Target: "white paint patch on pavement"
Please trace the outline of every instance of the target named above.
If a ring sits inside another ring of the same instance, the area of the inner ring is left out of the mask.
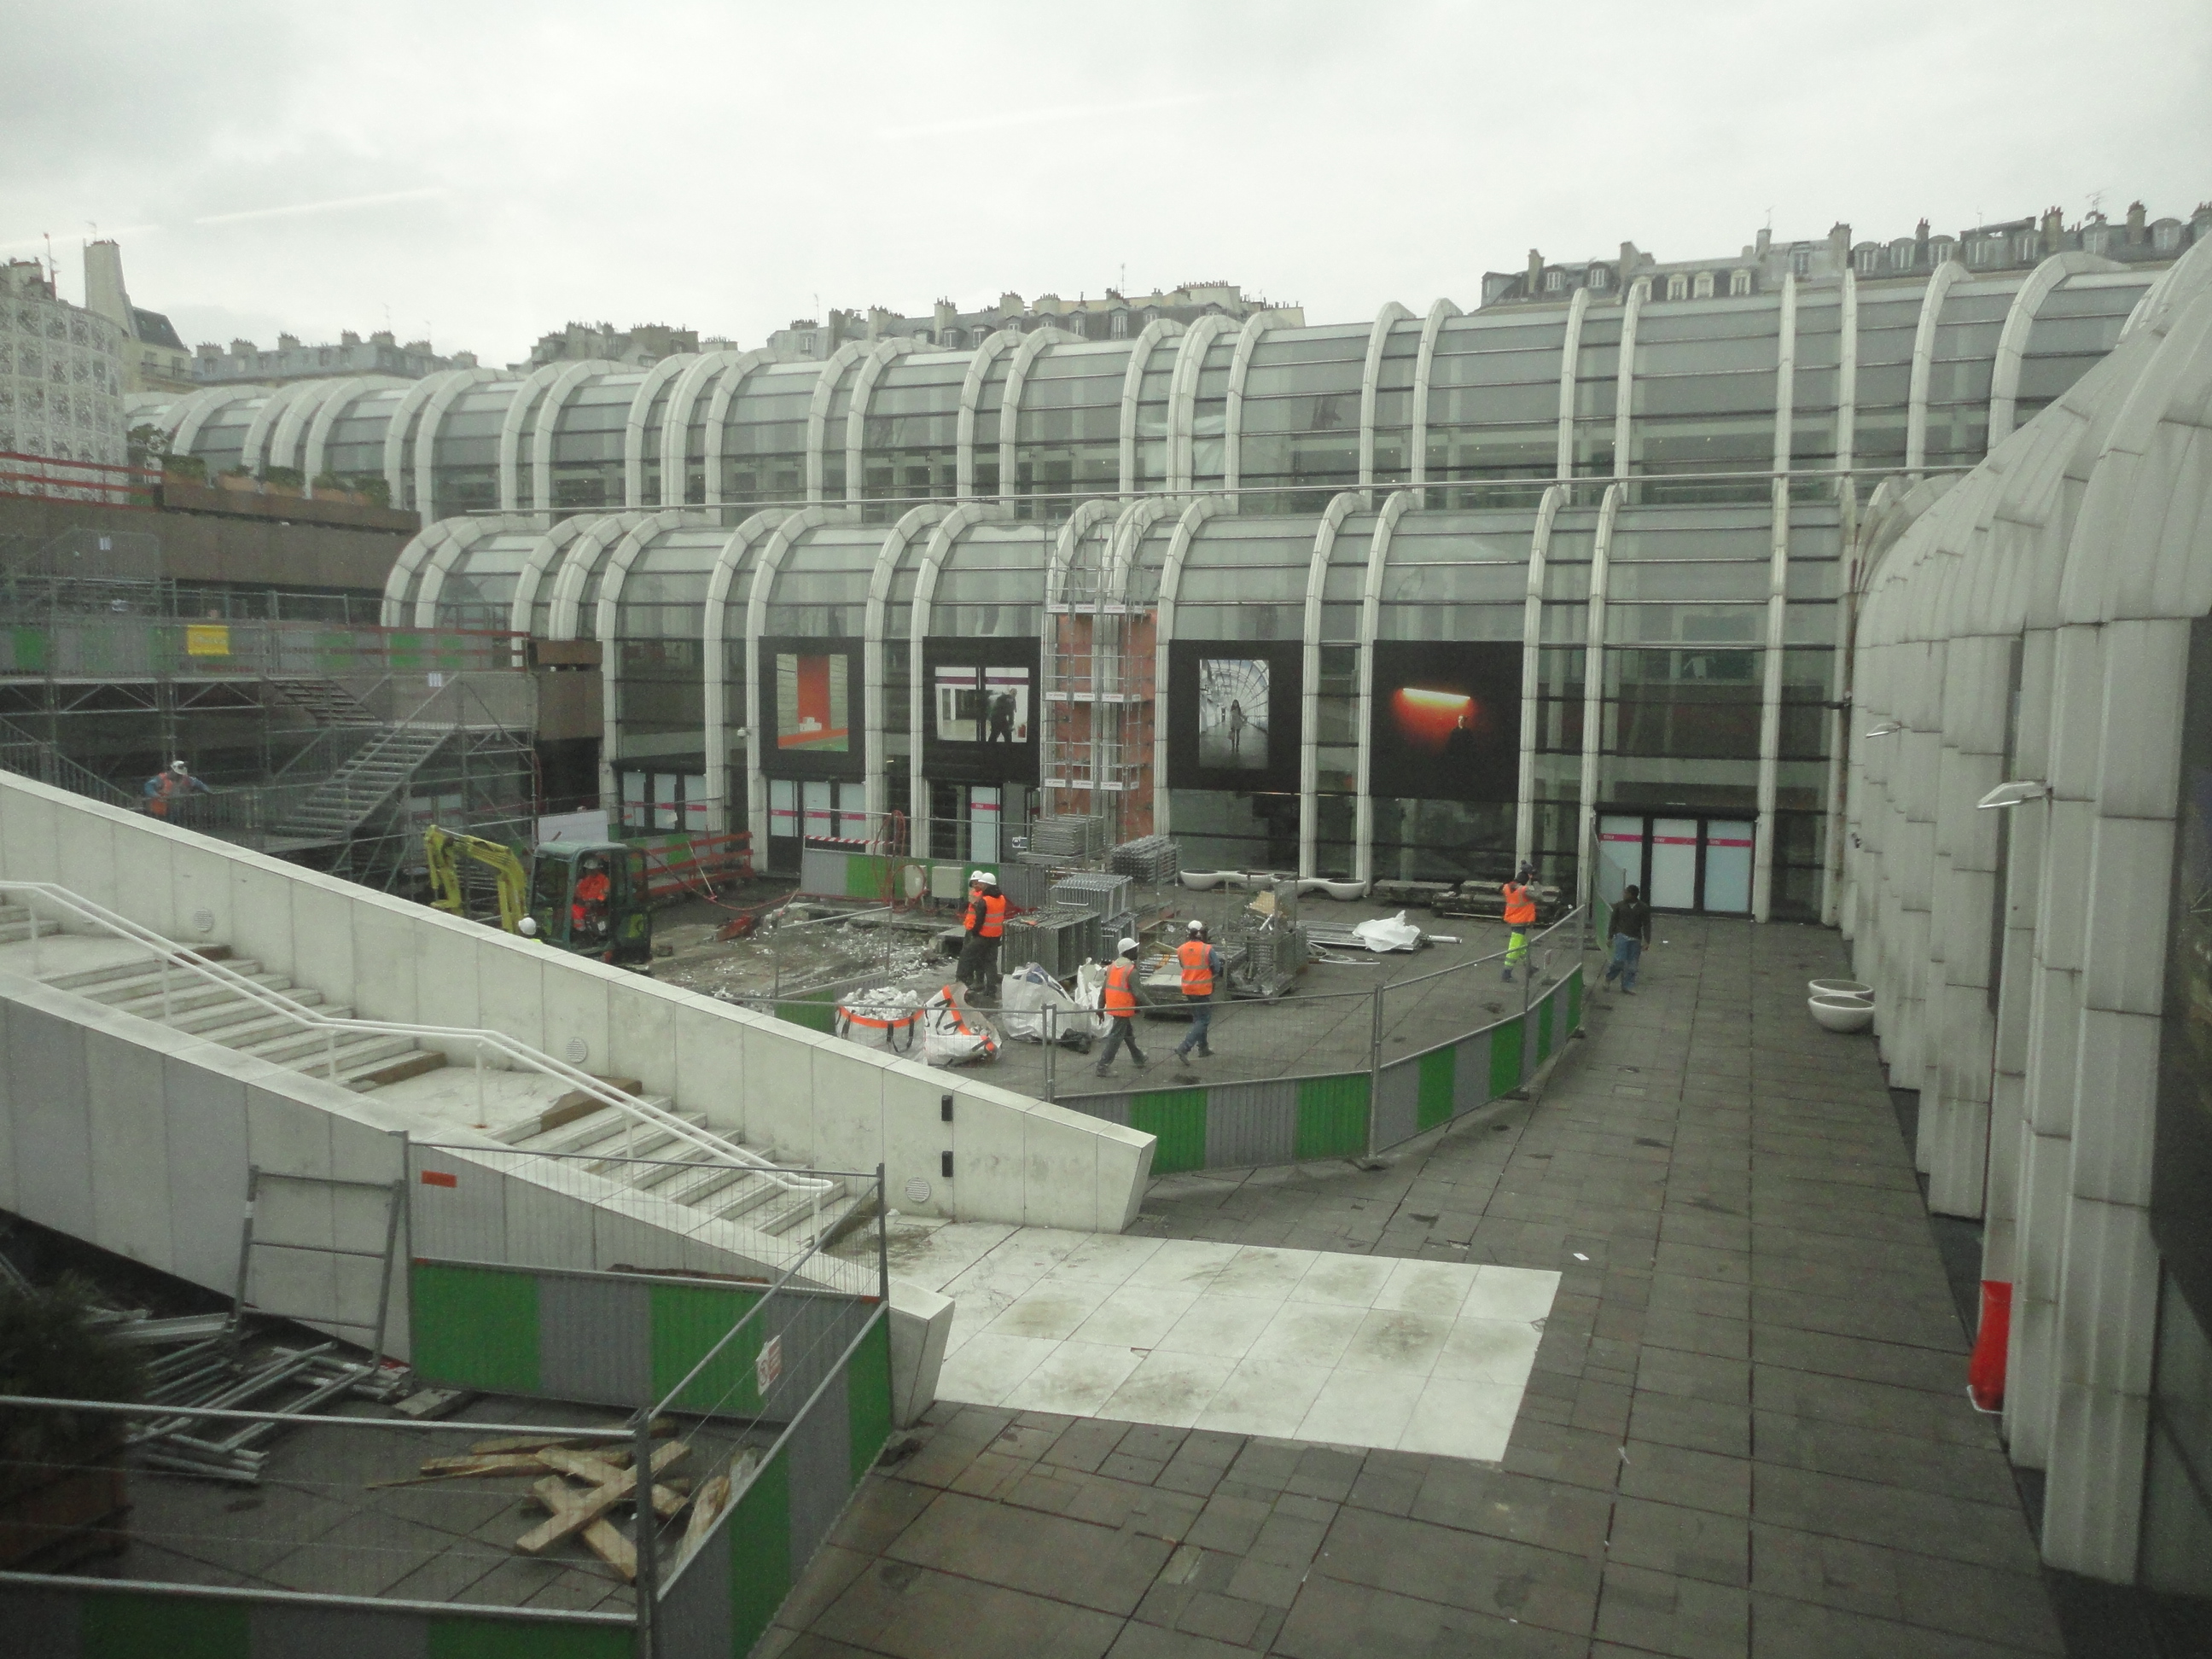
[[[957,1307],[938,1394],[949,1401],[1493,1461],[1502,1459],[1559,1278],[1556,1272],[996,1225],[957,1224],[893,1235],[893,1272],[951,1297]]]

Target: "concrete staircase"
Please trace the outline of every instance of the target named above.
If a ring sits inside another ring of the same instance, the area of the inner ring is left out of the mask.
[[[825,1193],[793,1192],[765,1172],[716,1158],[665,1128],[639,1121],[583,1097],[572,1104],[495,1132],[493,1137],[519,1150],[570,1155],[590,1173],[661,1201],[689,1206],[704,1216],[736,1223],[799,1245],[818,1243],[840,1231],[862,1200],[839,1180]],[[666,1097],[641,1096],[642,1103],[671,1112],[698,1128],[706,1127],[704,1114],[679,1111]],[[673,1160],[629,1164],[627,1159]]]
[[[445,729],[396,726],[358,751],[331,775],[320,782],[287,813],[278,829],[284,835],[343,842],[409,781],[451,734]]]
[[[57,969],[35,975],[46,985],[215,1042],[357,1091],[377,1088],[445,1066],[447,1057],[398,1035],[331,1033],[304,1027],[242,992],[172,965],[165,978],[160,960],[142,953],[94,966]],[[350,1008],[326,1004],[321,993],[264,970],[252,959],[233,958],[226,946],[198,948],[196,954],[295,1004],[334,1018],[350,1018]],[[33,935],[30,913],[17,905],[0,905],[0,945],[29,941]],[[62,933],[59,924],[42,918],[35,926],[40,939]]]

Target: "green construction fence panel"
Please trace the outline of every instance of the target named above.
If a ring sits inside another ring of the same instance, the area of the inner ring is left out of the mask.
[[[418,1261],[410,1267],[409,1287],[412,1364],[423,1379],[445,1387],[463,1387],[483,1391],[535,1394],[540,1387],[538,1285],[532,1274]]]
[[[851,1453],[851,1480],[855,1486],[874,1464],[889,1437],[893,1425],[888,1314],[876,1320],[853,1353],[848,1366],[847,1391]]]
[[[650,1298],[652,1384],[656,1397],[666,1396],[759,1300],[760,1291],[740,1286],[655,1284]],[[722,1349],[672,1404],[679,1411],[750,1414],[760,1407],[754,1367],[766,1325],[757,1321]]]
[[[1581,1030],[1582,1022],[1583,969],[1578,965],[1571,973],[1566,981],[1566,1030],[1571,1032]]]
[[[81,1606],[79,1646],[80,1659],[251,1659],[251,1608],[246,1603],[119,1591],[88,1592]]]
[[[1420,1056],[1417,1110],[1417,1129],[1425,1131],[1448,1121],[1453,1115],[1457,1053],[1455,1048],[1447,1047]]]
[[[428,1622],[426,1659],[633,1659],[637,1644],[634,1630],[604,1626],[565,1626],[544,1621],[433,1616]]]
[[[891,861],[885,856],[867,854],[848,854],[847,858],[845,894],[847,897],[881,902],[888,893]]]
[[[1553,1042],[1553,1015],[1557,992],[1545,999],[1536,1010],[1537,1025],[1535,1061],[1540,1066],[1551,1056]]]
[[[1294,1158],[1300,1159],[1359,1156],[1367,1151],[1370,1079],[1365,1073],[1300,1080],[1298,1089]]]
[[[1146,1091],[1133,1096],[1130,1103],[1129,1127],[1153,1134],[1158,1139],[1152,1165],[1153,1173],[1160,1174],[1205,1167],[1206,1137],[1206,1091],[1202,1088]]]
[[[1523,1018],[1516,1018],[1491,1029],[1490,1096],[1494,1098],[1519,1087],[1522,1080]]]
[[[730,1553],[731,1650],[733,1655],[748,1654],[766,1630],[793,1586],[788,1449],[779,1449],[758,1472],[738,1501],[725,1528]]]

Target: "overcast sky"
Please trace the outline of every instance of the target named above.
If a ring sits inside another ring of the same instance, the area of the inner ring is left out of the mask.
[[[2206,0],[1584,0],[1577,4],[1124,0],[1107,6],[800,4],[385,0],[377,5],[79,3],[11,9],[1,71],[0,247],[11,258],[56,250],[66,296],[81,297],[79,246],[92,231],[120,240],[134,302],[170,314],[187,342],[384,328],[504,363],[569,319],[676,323],[749,344],[818,305],[924,312],[942,295],[971,308],[1001,293],[1081,295],[1223,278],[1329,321],[1365,319],[1390,299],[1422,312],[1439,295],[1472,308],[1484,270],[1612,253],[1627,239],[1667,259],[1733,253],[1771,218],[1778,238],[1821,236],[1839,218],[1866,239],[2063,210],[2185,215],[2212,191],[2212,4]]]

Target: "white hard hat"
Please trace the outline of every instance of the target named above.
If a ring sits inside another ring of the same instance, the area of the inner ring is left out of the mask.
[[[185,774],[188,769],[186,762],[181,758],[172,761],[169,770],[180,775]]]
[[[525,938],[535,938],[538,932],[538,925],[533,917],[525,916],[517,923],[517,932]]]
[[[969,885],[987,884],[994,881],[994,878],[989,873],[981,870],[970,871],[968,879]]]
[[[1133,938],[1124,938],[1118,941],[1117,950],[1120,954],[1127,955],[1135,952],[1139,947],[1139,941]]]
[[[1193,933],[1200,933],[1206,931],[1206,924],[1201,919],[1193,918],[1187,923],[1187,930]]]

